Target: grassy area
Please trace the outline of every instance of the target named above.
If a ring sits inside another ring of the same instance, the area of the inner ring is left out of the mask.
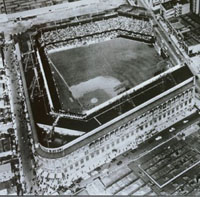
[[[79,111],[95,106],[93,105],[89,105],[87,101],[96,96],[95,93],[98,87],[94,90],[94,88],[90,90],[90,84],[80,99],[81,100],[81,104],[77,102],[77,100],[72,98],[76,92],[70,91],[67,87],[77,86],[82,83],[101,76],[106,77],[111,77],[124,85],[126,89],[133,87],[150,78],[151,78],[158,69],[157,64],[162,60],[153,48],[144,43],[126,39],[119,38],[113,40],[78,48],[56,52],[48,55],[49,56],[60,74],[57,73],[53,67],[54,76],[60,96],[61,102],[63,103],[62,107],[65,110],[77,111],[82,104],[83,108]],[[109,97],[105,93],[105,98],[102,96],[97,98],[98,100],[97,104],[104,102],[108,99],[113,97],[113,95]],[[105,89],[109,87],[109,83],[107,83],[105,87],[100,87],[101,81],[99,83],[99,89]],[[61,74],[65,82],[60,77]],[[94,92],[93,96],[91,92]],[[87,96],[90,95],[90,98]]]

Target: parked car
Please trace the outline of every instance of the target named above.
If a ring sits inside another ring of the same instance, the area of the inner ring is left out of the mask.
[[[118,164],[116,165],[121,165],[122,163],[122,161],[120,161],[116,163]]]
[[[169,132],[171,132],[175,131],[175,127],[174,129],[173,127],[169,129]]]
[[[162,136],[159,136],[154,139],[157,141],[162,139]]]

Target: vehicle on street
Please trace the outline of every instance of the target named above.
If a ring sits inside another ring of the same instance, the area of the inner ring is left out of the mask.
[[[159,136],[154,139],[157,141],[162,139],[162,136]]]
[[[115,158],[111,160],[111,164],[112,163],[116,161],[116,158]]]
[[[169,129],[169,132],[171,132],[175,131],[175,128],[173,127]]]
[[[122,163],[122,161],[120,161],[116,164],[119,165],[123,164]]]
[[[98,174],[99,173],[95,170],[96,171],[91,172],[91,175],[94,176]]]
[[[183,122],[184,124],[188,122],[190,120],[184,120]]]

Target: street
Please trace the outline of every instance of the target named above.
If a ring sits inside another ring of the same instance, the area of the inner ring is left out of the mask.
[[[140,2],[139,0],[139,5],[146,8],[150,13],[152,17],[155,24],[157,24],[157,27],[154,27],[154,29],[157,33],[157,37],[158,36],[160,37],[162,42],[164,42],[165,46],[167,46],[169,54],[170,57],[172,61],[175,65],[179,64],[181,59],[182,59],[182,56],[180,55],[180,51],[177,52],[177,47],[173,44],[173,40],[172,42],[171,39],[169,35],[166,31],[161,25],[156,18],[155,14],[153,12],[147,5],[144,1],[145,0],[141,0]]]
[[[27,189],[29,191],[32,185],[33,173],[32,165],[32,161],[30,155],[32,154],[30,146],[29,147],[28,131],[26,119],[24,111],[23,99],[21,91],[21,88],[19,84],[19,81],[17,73],[19,72],[14,64],[16,63],[11,60],[12,54],[12,49],[13,45],[11,44],[10,44],[6,52],[5,57],[8,69],[7,68],[8,73],[10,88],[11,93],[12,91],[11,107],[13,111],[14,118],[15,120],[18,138],[19,148],[21,156],[22,165],[25,183],[26,183]]]

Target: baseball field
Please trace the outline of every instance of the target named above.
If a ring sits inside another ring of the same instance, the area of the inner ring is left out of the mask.
[[[129,89],[154,76],[155,73],[160,69],[158,65],[162,60],[153,47],[145,43],[121,38],[117,38],[112,40],[90,45],[67,50],[56,51],[52,53],[48,54],[54,65],[51,66],[57,89],[58,89],[60,99],[63,110],[77,113],[81,113],[85,110],[88,110],[112,98]]]

